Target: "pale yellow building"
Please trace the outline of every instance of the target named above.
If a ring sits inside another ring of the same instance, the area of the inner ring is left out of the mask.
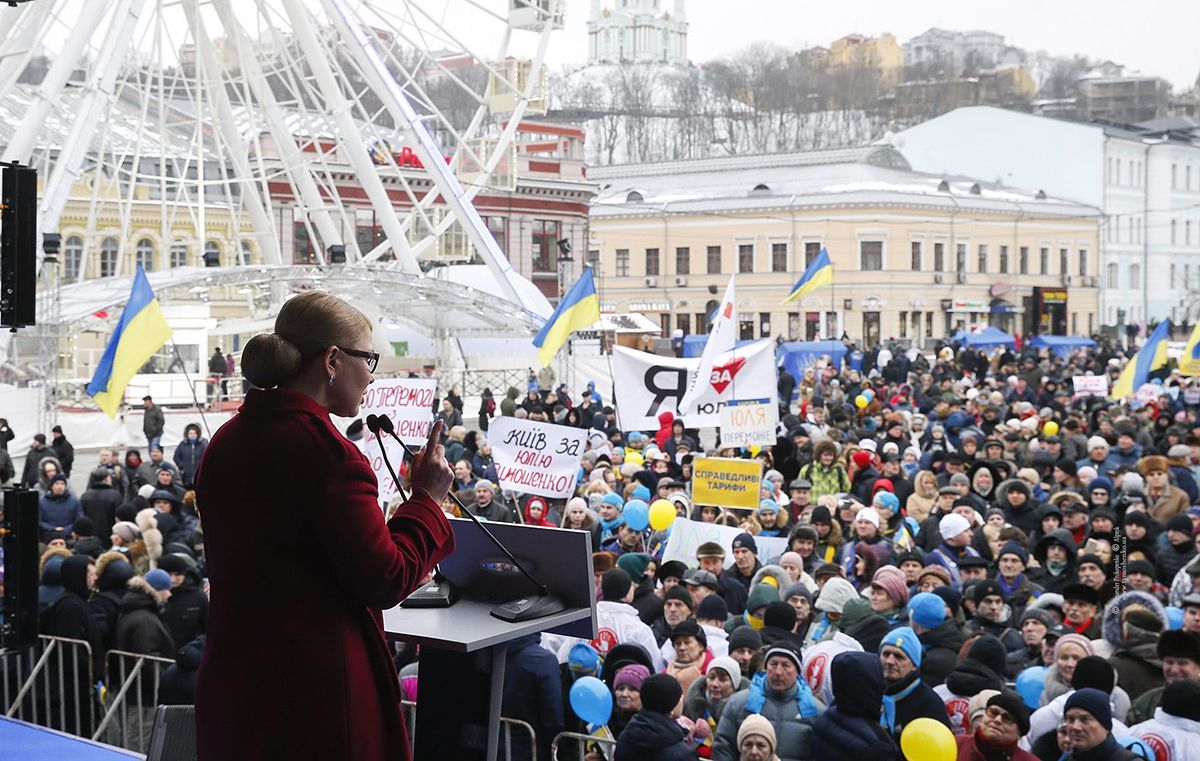
[[[859,34],[851,34],[834,41],[829,47],[829,62],[832,67],[838,67],[872,69],[878,71],[885,80],[893,82],[898,81],[904,65],[904,52],[892,34],[886,33],[876,37],[869,37]]]
[[[737,273],[737,306],[741,338],[777,337],[795,341],[848,335],[869,345],[892,337],[924,345],[960,330],[991,325],[1024,334],[1090,334],[1098,330],[1098,261],[1100,213],[1093,207],[960,177],[941,177],[913,172],[900,154],[888,145],[857,149],[595,168],[588,175],[603,188],[591,210],[589,257],[596,265],[603,311],[642,313],[658,321],[665,337],[678,328],[686,334],[702,334],[732,273]],[[835,273],[835,284],[792,303],[781,303],[820,249],[827,248]]]

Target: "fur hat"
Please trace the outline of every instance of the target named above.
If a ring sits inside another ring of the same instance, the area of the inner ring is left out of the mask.
[[[1200,664],[1200,634],[1179,629],[1162,632],[1159,638],[1156,651],[1160,659],[1170,657],[1185,658]]]
[[[1143,477],[1147,476],[1150,472],[1169,472],[1169,462],[1167,458],[1159,455],[1149,455],[1141,458],[1137,463],[1137,470]]]

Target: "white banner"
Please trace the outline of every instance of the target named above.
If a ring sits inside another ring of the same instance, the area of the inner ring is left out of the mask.
[[[1076,397],[1091,396],[1107,397],[1109,395],[1108,378],[1102,374],[1097,376],[1073,376],[1072,382]]]
[[[491,445],[501,488],[524,494],[533,494],[553,498],[568,498],[573,493],[577,482],[581,458],[584,451],[587,432],[583,429],[509,417],[499,417],[492,420],[488,433],[488,440]]]
[[[731,400],[721,408],[720,415],[721,447],[739,447],[770,446],[776,443],[779,420],[777,402],[766,400]]]
[[[731,399],[764,399],[770,404],[777,404],[777,373],[772,339],[764,339],[716,357],[709,380],[694,405],[681,411],[678,404],[687,390],[691,376],[698,372],[699,358],[683,359],[640,352],[620,346],[614,348],[613,364],[618,422],[623,430],[649,430],[659,428],[658,415],[667,410],[683,419],[689,428],[714,427],[720,425],[720,409]]]
[[[725,549],[725,568],[733,567],[732,541],[743,532],[741,528],[701,522],[683,518],[677,518],[671,527],[671,533],[664,551],[662,561],[678,560],[693,568],[698,565],[695,554],[699,545],[708,542],[717,542]],[[787,537],[765,537],[759,536],[755,538],[757,550],[757,557],[764,566],[787,551]]]
[[[387,415],[392,421],[396,432],[408,445],[418,448],[426,443],[433,423],[433,402],[437,392],[437,379],[404,379],[378,379],[366,389],[358,418],[365,421],[368,415]],[[377,479],[380,498],[386,504],[397,492],[381,453],[379,440],[364,428],[363,437],[357,444],[370,461]],[[404,448],[390,436],[384,436],[384,443],[391,464],[398,474],[404,458]]]

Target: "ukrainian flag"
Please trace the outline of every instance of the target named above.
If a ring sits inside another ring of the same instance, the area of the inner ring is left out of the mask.
[[[821,287],[833,284],[833,270],[827,250],[823,247],[794,286],[788,296],[782,303],[787,303],[806,295]]]
[[[1181,355],[1178,360],[1179,370],[1183,373],[1189,375],[1200,375],[1200,322],[1198,322],[1187,342]]]
[[[172,338],[172,331],[164,317],[143,269],[139,264],[129,299],[87,390],[104,412],[114,419],[123,401],[125,390],[131,378],[159,348]]]
[[[538,350],[539,360],[543,366],[548,366],[572,332],[589,328],[600,320],[600,306],[591,268],[586,266],[581,277],[562,299],[556,309],[537,336],[533,340],[533,344]]]
[[[1110,397],[1117,400],[1123,399],[1134,394],[1137,389],[1147,382],[1149,373],[1167,364],[1167,344],[1170,328],[1170,322],[1164,319],[1150,335],[1142,347],[1126,366],[1111,390]]]

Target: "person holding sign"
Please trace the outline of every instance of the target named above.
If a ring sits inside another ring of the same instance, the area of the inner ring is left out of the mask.
[[[201,761],[236,758],[307,758],[408,759],[411,755],[401,712],[399,682],[383,634],[381,610],[392,607],[418,587],[436,563],[453,552],[453,530],[439,506],[454,477],[441,447],[442,424],[433,424],[427,443],[411,464],[412,497],[386,523],[379,507],[377,480],[366,457],[334,427],[329,416],[356,417],[379,358],[372,348],[371,322],[354,307],[323,291],[308,291],[287,301],[279,312],[273,334],[256,336],[247,343],[242,358],[243,376],[254,385],[237,416],[218,431],[207,448],[197,476],[197,503],[203,511],[207,567],[213,592],[205,651],[196,686],[196,735]],[[285,456],[263,457],[264,447],[282,447]],[[269,526],[269,542],[251,526]]]

